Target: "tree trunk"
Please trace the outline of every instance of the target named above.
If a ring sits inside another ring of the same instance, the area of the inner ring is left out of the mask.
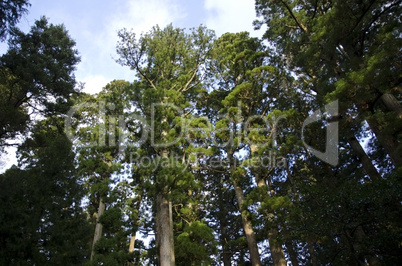
[[[285,244],[288,251],[291,262],[293,266],[297,266],[299,265],[298,260],[298,253],[295,249],[290,236],[289,235],[289,231],[286,227],[284,231],[285,236],[283,237],[287,240],[285,240]],[[294,186],[292,175],[289,169],[289,168],[288,164],[286,168],[287,178],[287,183],[288,181],[292,192],[295,196],[295,204],[299,204],[299,200],[297,196],[297,192]]]
[[[274,264],[274,266],[286,266],[287,264],[282,246],[277,239],[279,234],[278,229],[274,228],[270,230],[269,231],[268,236],[269,246],[270,244],[270,249]]]
[[[369,119],[366,119],[371,129],[374,133],[379,141],[381,145],[389,155],[395,167],[399,167],[402,166],[402,152],[398,151],[399,145],[400,145],[398,141],[394,135],[390,134],[385,134],[381,127],[380,123],[373,118]],[[400,104],[393,94],[389,94],[391,93],[386,93],[381,96],[381,100],[385,107],[386,107],[387,111],[394,112],[398,119],[402,119],[402,109]],[[400,132],[394,132],[397,134]]]
[[[174,245],[173,232],[173,225],[171,209],[171,202],[168,201],[166,192],[161,192],[157,194],[156,209],[156,224],[157,232],[156,230],[157,238],[157,243],[159,250],[159,266],[171,266],[175,265]]]
[[[226,225],[222,225],[222,222],[220,228],[221,233],[220,236],[220,240],[222,247],[222,259],[224,266],[231,266],[231,254],[229,248],[228,250],[227,241],[227,231],[226,233],[227,228]]]
[[[238,182],[233,177],[236,168],[232,151],[228,151],[228,156],[230,164],[230,173],[232,177],[232,182],[234,186],[235,193],[236,199],[238,203],[239,209],[241,213],[241,217],[244,231],[246,238],[250,255],[251,263],[254,266],[262,265],[258,249],[258,247],[251,221],[250,221],[247,213],[247,209],[245,206],[245,199],[242,188]]]
[[[279,233],[277,227],[270,229],[268,233],[268,240],[270,247],[271,254],[275,266],[286,266],[287,264],[284,253],[281,243],[278,242],[278,237]],[[256,174],[257,180],[257,186],[260,187],[265,187],[267,186],[264,179],[260,178],[258,174]],[[274,214],[270,213],[272,214],[267,214],[269,217],[269,215],[274,216]],[[267,218],[270,219],[270,217]]]
[[[173,229],[172,208],[172,204],[168,199],[169,191],[169,187],[164,185],[164,189],[157,194],[156,205],[156,234],[157,246],[159,249],[159,266],[175,266],[174,242]],[[165,148],[166,149],[161,150],[161,157],[164,159],[168,159],[169,155],[169,151]],[[161,133],[161,139],[167,143],[166,137],[168,133],[165,129]],[[168,122],[166,117],[161,119],[161,123],[165,123]],[[166,96],[163,102],[168,102]]]
[[[398,145],[398,141],[396,140],[394,136],[388,134],[384,134],[378,122],[373,119],[368,119],[367,121],[371,129],[374,133],[382,146],[390,157],[392,162],[396,168],[402,166],[402,154],[397,152]]]
[[[135,238],[135,234],[134,234],[130,237],[129,252],[129,253],[133,253],[134,251]]]
[[[227,244],[228,235],[227,232],[227,220],[225,216],[223,215],[219,215],[220,233],[219,239],[222,247],[222,259],[224,266],[231,266],[231,254]],[[217,191],[218,196],[218,200],[219,210],[225,210],[225,206],[224,204],[225,200],[223,197],[222,191],[223,187],[219,181],[219,186],[220,186]]]
[[[397,115],[399,119],[402,119],[402,108],[400,104],[393,94],[387,93],[386,93],[382,95],[381,99],[384,104],[389,111],[393,111]]]
[[[292,266],[299,266],[297,256],[298,258],[298,255],[294,248],[293,243],[292,244],[291,240],[287,240],[289,241],[285,241],[285,244],[289,254],[290,260],[292,264]]]
[[[252,226],[251,222],[248,217],[246,208],[244,206],[245,200],[244,195],[242,189],[239,184],[235,181],[233,181],[236,197],[241,215],[243,226],[250,254],[251,262],[252,266],[262,265],[259,253],[256,239]]]
[[[133,212],[133,225],[132,234],[130,238],[129,253],[133,253],[134,252],[135,242],[135,236],[139,226],[138,221],[139,214],[142,198],[142,193],[140,192],[136,198],[134,207]]]
[[[353,246],[356,251],[361,251],[361,243],[364,243],[366,238],[366,235],[361,225],[360,225],[356,228],[355,235],[355,242]],[[381,264],[379,260],[376,256],[368,254],[367,253],[364,257],[365,260],[367,260],[369,266],[380,266]]]
[[[311,262],[313,266],[317,266],[318,265],[317,262],[317,258],[314,250],[314,246],[312,242],[310,241],[307,242],[308,249],[310,256]]]
[[[105,205],[101,197],[99,200],[99,204],[98,211],[96,219],[96,225],[95,229],[93,242],[92,247],[91,255],[91,259],[92,261],[94,254],[95,256],[95,245],[102,235],[103,226],[100,222],[100,218],[103,214],[105,210]]]
[[[379,180],[381,179],[381,175],[379,174],[377,170],[374,166],[371,159],[369,158],[359,142],[354,135],[351,135],[348,139],[348,141],[354,151],[358,157],[363,166],[363,170],[368,174],[372,181],[373,180]]]

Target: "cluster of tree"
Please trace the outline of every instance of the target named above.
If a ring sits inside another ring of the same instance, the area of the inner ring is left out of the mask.
[[[402,136],[401,77],[402,1],[392,0],[333,1],[325,0],[256,0],[257,26],[268,25],[263,39],[251,38],[247,32],[225,34],[217,38],[212,31],[202,26],[191,30],[157,26],[140,37],[125,29],[119,32],[118,63],[133,69],[133,82],[113,80],[94,96],[80,92],[73,75],[74,67],[79,61],[73,42],[63,27],[50,24],[43,18],[26,34],[13,27],[28,3],[17,0],[15,10],[2,3],[1,11],[11,15],[1,25],[4,40],[8,36],[9,49],[0,59],[0,146],[18,145],[18,164],[0,175],[0,264],[45,265],[63,264],[118,265],[401,265]],[[327,155],[326,148],[336,147],[336,161],[312,156],[311,146]],[[335,112],[323,107],[335,106]]]

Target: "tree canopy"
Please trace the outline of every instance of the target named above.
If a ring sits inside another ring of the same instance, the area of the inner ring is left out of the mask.
[[[156,26],[140,36],[125,28],[118,32],[117,63],[132,69],[132,81],[112,80],[98,94],[86,94],[78,89],[74,71],[80,59],[73,40],[64,25],[54,25],[42,16],[26,34],[14,26],[29,4],[25,1],[2,1],[0,8],[0,39],[8,41],[8,50],[0,58],[0,157],[8,145],[17,147],[18,164],[0,173],[0,265],[188,265],[398,265],[402,264],[401,249],[402,155],[401,60],[401,0],[328,1],[294,0],[257,0],[255,28],[267,27],[262,39],[250,37],[250,32],[226,33],[220,36],[203,26],[191,29],[178,28],[170,24],[164,27]]]

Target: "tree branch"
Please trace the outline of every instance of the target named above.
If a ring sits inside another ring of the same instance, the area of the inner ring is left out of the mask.
[[[290,7],[284,0],[280,0],[281,2],[289,12],[292,17],[301,30],[305,32],[307,31],[307,27],[302,24],[296,17],[293,13],[292,9]]]
[[[191,77],[185,85],[180,91],[180,92],[184,92],[188,90],[190,88],[188,88],[191,83],[195,77],[197,73],[197,70],[200,65],[201,64],[197,64],[197,65],[193,71],[193,75]]]

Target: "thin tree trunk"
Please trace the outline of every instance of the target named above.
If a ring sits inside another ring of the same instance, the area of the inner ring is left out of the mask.
[[[247,214],[247,209],[245,206],[245,199],[242,188],[238,182],[233,178],[232,178],[232,184],[233,182],[235,193],[236,199],[238,203],[239,209],[241,213],[241,217],[244,231],[246,236],[246,240],[247,242],[250,255],[251,263],[254,266],[262,265],[258,249],[258,247],[254,231],[252,227],[252,224]],[[230,173],[232,177],[236,169],[235,163],[232,151],[228,151],[228,156],[230,164]]]
[[[368,156],[364,150],[359,142],[354,135],[351,135],[348,139],[348,141],[354,151],[360,160],[363,166],[363,170],[367,173],[371,180],[379,180],[381,179],[381,175],[379,174],[377,170],[374,166],[371,159]]]
[[[244,206],[245,200],[244,195],[242,189],[239,184],[235,181],[233,181],[236,197],[241,215],[243,226],[250,254],[251,262],[252,266],[261,266],[262,264],[261,262],[259,253],[256,239],[253,228],[252,227],[251,221],[250,221],[246,212],[247,211],[245,207]]]
[[[105,205],[102,199],[101,197],[99,200],[99,204],[96,221],[96,225],[95,229],[94,236],[91,253],[91,262],[95,253],[95,245],[100,238],[101,238],[102,234],[103,226],[101,222],[100,224],[100,218],[103,214],[105,210]]]
[[[292,266],[299,266],[298,259],[297,260],[298,255],[294,248],[293,243],[292,244],[291,240],[287,240],[289,241],[285,241],[285,244],[289,254],[290,260],[292,264]]]
[[[317,262],[317,258],[314,250],[314,246],[311,241],[308,241],[307,243],[308,249],[310,256],[311,262],[313,266],[317,266],[318,265]]]
[[[168,201],[166,192],[161,192],[157,194],[156,209],[156,217],[157,237],[159,252],[159,266],[171,266],[175,265],[174,245],[173,234],[173,226],[171,208],[171,203]]]
[[[297,266],[299,265],[298,260],[298,253],[295,249],[291,239],[288,232],[290,231],[286,228],[285,228],[284,232],[286,241],[285,242],[286,247],[288,251],[291,262],[293,266]],[[291,189],[292,192],[295,196],[295,203],[298,204],[299,204],[299,200],[297,196],[297,192],[294,186],[293,180],[288,164],[286,168],[287,178],[287,182],[289,182]]]
[[[355,250],[360,251],[361,249],[361,243],[364,243],[366,238],[366,235],[361,225],[359,225],[356,229],[355,235],[355,239],[356,241],[354,245],[353,246]],[[367,260],[369,266],[380,266],[381,264],[378,258],[372,255],[367,254],[363,257]]]
[[[224,266],[231,266],[231,254],[227,244],[228,235],[227,232],[227,220],[225,216],[223,215],[219,215],[220,234],[219,239],[220,243],[222,247],[222,259]],[[222,191],[223,187],[221,182],[219,182],[219,186],[217,190],[218,201],[218,205],[220,210],[225,210],[226,208],[224,204],[225,203],[225,199],[223,197]]]
[[[227,245],[227,226],[221,223],[220,230],[221,234],[220,235],[220,240],[222,247],[222,258],[224,266],[231,266],[231,255]]]
[[[394,136],[388,134],[384,134],[378,122],[373,119],[368,119],[367,121],[371,129],[374,133],[382,146],[388,154],[390,156],[391,160],[395,167],[399,167],[402,166],[402,153],[398,153],[397,149],[398,147],[398,143]]]
[[[129,253],[133,253],[134,251],[135,238],[135,234],[134,234],[130,237],[129,252]]]
[[[134,208],[133,221],[133,225],[132,234],[130,238],[129,253],[133,253],[134,252],[135,242],[135,236],[138,229],[138,220],[139,214],[142,198],[142,193],[139,193],[138,197],[136,199]]]
[[[286,266],[287,264],[284,253],[281,243],[278,242],[278,237],[279,233],[277,227],[276,227],[269,229],[268,236],[268,240],[270,247],[271,254],[275,266]],[[261,172],[258,171],[261,169],[256,169],[255,172],[257,186],[260,188],[266,188],[267,186],[266,182],[265,182],[264,178],[261,177]],[[254,154],[257,150],[257,146],[255,145],[251,145],[250,148],[252,154]],[[267,213],[267,218],[271,220],[274,215],[273,213]],[[275,194],[275,193],[272,189],[271,196]]]

